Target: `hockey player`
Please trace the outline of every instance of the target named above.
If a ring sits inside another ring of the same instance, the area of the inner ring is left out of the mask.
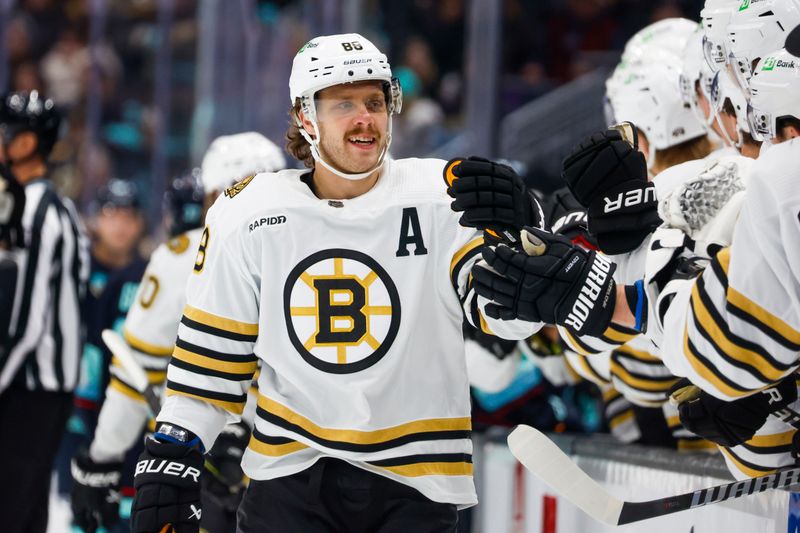
[[[146,266],[146,260],[140,255],[138,247],[145,231],[145,223],[139,189],[134,182],[112,177],[107,184],[99,189],[91,205],[92,215],[87,224],[91,235],[89,288],[85,308],[86,339],[81,359],[80,379],[73,396],[73,409],[55,461],[55,470],[58,477],[58,493],[67,498],[71,489],[70,461],[76,451],[90,442],[105,395],[105,390],[109,380],[108,368],[111,362],[111,355],[101,340],[101,332],[107,328],[120,328]]]
[[[198,249],[202,235],[202,221],[206,210],[223,191],[242,178],[264,171],[274,171],[284,167],[285,161],[281,150],[270,141],[255,131],[216,138],[209,146],[202,163],[199,182],[197,176],[191,174],[174,179],[165,196],[170,240],[158,247],[152,256],[124,325],[122,334],[155,388],[162,388],[166,379],[166,367],[173,348],[182,309],[186,300],[186,281],[194,264],[194,252]],[[136,444],[149,415],[145,399],[116,361],[111,368],[111,381],[106,392],[106,399],[90,448],[75,457],[71,466],[76,484],[72,494],[73,521],[75,525],[89,533],[100,527],[110,528],[119,523],[119,493],[121,486],[132,483],[132,472],[123,475],[123,455]],[[209,508],[203,517],[203,526],[209,531],[223,531],[231,527],[231,519],[220,505],[214,505],[218,513]],[[237,435],[241,428],[233,427],[220,440],[229,445],[231,455],[244,447]],[[210,466],[220,473],[220,464],[217,457],[210,459]],[[203,496],[215,498],[210,486]],[[220,494],[214,503],[220,503]]]
[[[4,437],[0,443],[0,470],[6,483],[0,484],[0,514],[4,533],[43,532],[47,529],[47,511],[52,465],[72,404],[72,393],[77,383],[80,352],[83,343],[81,311],[86,289],[89,262],[88,243],[82,224],[72,203],[58,194],[48,176],[48,158],[57,139],[61,120],[53,101],[33,92],[5,94],[0,101],[0,163],[5,164],[24,188],[25,202],[21,220],[22,234],[14,227],[17,237],[24,237],[25,246],[9,252],[17,268],[16,288],[11,298],[3,299],[0,306],[11,311],[11,330],[4,349],[0,355],[0,432]]]
[[[778,145],[770,147],[754,164],[751,178],[730,247],[716,253],[698,278],[689,261],[676,272],[689,279],[672,279],[649,306],[651,326],[662,331],[660,357],[675,375],[687,377],[704,392],[688,398],[681,394],[681,420],[692,430],[727,447],[742,445],[752,459],[742,459],[729,450],[725,455],[733,472],[742,477],[756,475],[792,463],[792,430],[785,426],[782,433],[764,425],[769,415],[794,401],[797,395],[793,372],[798,368],[797,344],[800,339],[795,268],[792,243],[797,242],[797,202],[792,200],[798,177],[795,164],[786,164],[799,158],[800,114],[800,71],[796,60],[782,51],[761,60],[751,80],[753,132]],[[542,255],[532,256],[504,249],[488,255],[487,261],[494,269],[520,281],[518,287],[539,287],[538,291],[498,291],[497,274],[477,267],[474,272],[478,293],[505,300],[509,309],[500,311],[511,319],[523,311],[534,320],[555,320],[562,325],[574,321],[577,309],[583,322],[601,321],[593,327],[600,329],[613,321],[623,325],[634,325],[641,314],[641,298],[623,298],[629,287],[602,288],[618,297],[610,310],[592,287],[578,293],[559,265],[580,263],[580,252],[541,231],[531,230],[532,245],[546,249]],[[768,437],[755,435],[760,429],[768,432]],[[554,304],[542,307],[548,299]]]
[[[539,326],[519,321],[496,321],[485,316],[486,300],[476,300],[468,276],[483,243],[479,232],[460,227],[445,192],[443,161],[418,159],[391,160],[385,157],[391,138],[391,116],[401,110],[401,91],[383,54],[363,36],[348,34],[313,38],[295,55],[290,82],[292,106],[288,150],[312,170],[289,170],[244,180],[221,197],[209,212],[200,248],[187,289],[188,298],[168,372],[167,397],[137,469],[132,531],[157,532],[167,524],[181,531],[194,531],[201,512],[198,491],[202,450],[212,445],[226,421],[240,418],[248,385],[260,359],[259,398],[253,435],[242,464],[251,481],[238,512],[238,531],[456,531],[457,509],[477,503],[472,478],[469,399],[461,326],[465,311],[471,323],[510,338],[526,338]],[[529,224],[537,225],[538,206],[528,205]]]

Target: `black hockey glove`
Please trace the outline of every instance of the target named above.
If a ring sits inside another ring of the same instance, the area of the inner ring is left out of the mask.
[[[479,262],[472,270],[476,293],[494,302],[486,305],[486,314],[495,319],[516,319],[569,326],[578,334],[599,336],[606,330],[611,320],[616,299],[615,285],[612,275],[617,265],[596,252],[584,250],[565,238],[534,228],[525,228],[521,235],[522,245],[511,247],[502,244],[495,248],[487,247],[483,249],[483,258],[491,268],[485,268]]]
[[[671,403],[677,403],[681,422],[686,429],[699,436],[723,446],[730,447],[739,445],[751,439],[758,430],[763,426],[770,414],[774,413],[786,407],[797,399],[797,388],[793,374],[771,388],[734,401],[721,400],[703,391],[686,379],[682,379],[672,387],[670,399]]]
[[[71,471],[74,482],[71,494],[71,505],[73,516],[73,524],[86,533],[93,533],[99,528],[109,529],[119,521],[120,485],[122,462],[96,463],[89,456],[88,451],[82,450],[71,460]]]
[[[647,167],[644,156],[615,129],[609,129],[604,132],[596,133],[579,144],[563,162],[562,177],[577,200],[588,212],[588,226],[590,233],[596,237],[600,250],[608,254],[618,254],[633,251],[661,222],[658,213],[654,184],[648,182]]]
[[[567,186],[555,191],[546,198],[542,205],[546,216],[546,226],[552,233],[565,236],[573,242],[586,248],[596,250],[598,246],[595,237],[588,232],[588,216],[586,210],[576,199]]]
[[[250,429],[244,422],[226,425],[222,432],[218,437],[214,445],[205,458],[205,468],[211,475],[204,476],[203,488],[211,488],[214,494],[238,493],[245,487],[244,474],[241,465],[242,458],[249,441]]]
[[[24,189],[19,183],[6,165],[0,163],[0,248],[19,248],[24,247],[24,233],[22,225],[22,220],[25,204],[25,194]]]
[[[182,443],[163,441],[149,435],[145,441],[145,451],[140,455],[135,469],[134,484],[136,491],[131,517],[131,532],[136,533],[160,533],[164,527],[169,525],[174,533],[198,533],[202,511],[200,495],[200,480],[204,465],[204,457],[196,446]]]
[[[477,157],[451,159],[445,167],[445,180],[449,185],[448,194],[455,199],[450,205],[454,211],[463,213],[459,221],[462,226],[493,230],[499,234],[506,234],[509,240],[513,242],[517,239],[520,230],[525,226],[542,227],[544,216],[539,202],[535,194],[527,188],[523,181],[511,167]]]

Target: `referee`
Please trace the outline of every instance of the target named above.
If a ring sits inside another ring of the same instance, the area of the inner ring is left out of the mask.
[[[4,297],[0,307],[11,310],[10,319],[0,326],[9,330],[0,336],[5,339],[0,349],[0,477],[0,519],[4,533],[45,533],[47,526],[48,499],[52,462],[72,406],[71,395],[77,381],[83,338],[81,314],[88,273],[88,241],[74,207],[70,201],[60,197],[49,180],[47,161],[57,137],[60,119],[52,101],[34,92],[6,94],[0,103],[0,161],[24,188],[24,206],[21,223],[24,242],[5,242],[2,253],[16,265],[16,277],[5,268],[3,287],[11,285],[9,278],[16,278],[13,298]]]

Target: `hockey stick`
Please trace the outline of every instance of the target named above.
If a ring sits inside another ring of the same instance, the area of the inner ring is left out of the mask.
[[[143,395],[150,410],[153,416],[157,415],[160,410],[161,403],[157,394],[151,384],[145,371],[136,359],[126,341],[116,332],[110,329],[104,329],[101,334],[102,339],[114,356],[119,362],[131,383],[137,391]]]
[[[512,454],[531,472],[536,475],[563,497],[581,509],[595,520],[611,525],[627,524],[762,492],[771,489],[785,488],[800,483],[800,466],[778,470],[772,474],[703,489],[688,493],[654,500],[639,502],[623,501],[613,496],[581,469],[554,443],[542,433],[530,426],[520,425],[508,436],[508,443]]]

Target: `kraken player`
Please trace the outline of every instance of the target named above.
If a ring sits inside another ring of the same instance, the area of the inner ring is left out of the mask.
[[[285,161],[281,150],[269,140],[254,131],[216,138],[212,143],[203,158],[200,177],[202,184],[191,174],[175,179],[165,197],[171,239],[154,250],[132,307],[125,320],[124,337],[153,384],[162,388],[166,377],[166,368],[169,361],[186,297],[186,281],[193,267],[195,253],[201,242],[203,217],[206,209],[222,191],[244,177],[263,171],[274,171],[284,167]],[[114,360],[111,370],[112,375],[94,438],[88,452],[77,456],[73,462],[72,471],[77,483],[72,498],[74,523],[88,532],[99,526],[108,528],[119,521],[118,503],[111,494],[119,490],[122,479],[122,457],[136,442],[149,415],[145,399]],[[208,523],[211,516],[208,512],[202,524],[211,531],[217,529]],[[231,437],[236,437],[236,428],[230,428]]]
[[[179,531],[195,531],[201,511],[198,495],[202,450],[211,446],[227,420],[238,420],[244,407],[247,388],[260,360],[259,395],[253,435],[243,460],[244,471],[252,479],[239,509],[237,531],[456,531],[457,509],[477,503],[472,476],[470,404],[461,325],[465,312],[471,324],[517,340],[529,336],[540,325],[519,321],[496,321],[484,315],[486,300],[478,299],[469,285],[470,272],[483,244],[480,232],[459,226],[442,179],[443,160],[385,158],[391,138],[391,116],[401,108],[401,91],[383,54],[362,35],[346,34],[313,38],[295,55],[290,82],[292,106],[288,150],[311,170],[289,170],[244,180],[217,201],[210,211],[187,289],[188,297],[168,375],[166,400],[158,418],[158,426],[137,466],[133,532],[160,531],[167,523]]]

